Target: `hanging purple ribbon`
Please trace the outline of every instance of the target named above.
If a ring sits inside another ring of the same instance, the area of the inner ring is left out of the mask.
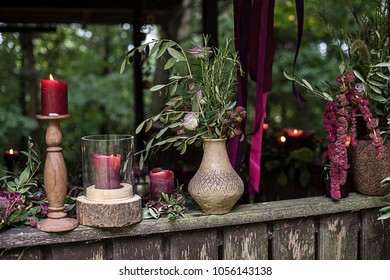
[[[247,107],[247,98],[248,90],[247,86],[248,74],[252,80],[256,81],[256,96],[254,120],[251,143],[249,164],[249,184],[248,189],[249,195],[253,196],[260,191],[261,154],[262,148],[263,125],[266,114],[266,106],[267,92],[271,90],[272,86],[272,67],[275,47],[274,44],[274,12],[275,0],[234,0],[234,19],[236,46],[245,76],[238,75],[237,105]],[[228,147],[229,158],[236,171],[239,171],[245,156],[245,141],[240,142],[238,137],[229,140]],[[298,21],[298,34],[297,47],[294,62],[294,67],[296,62],[302,38],[303,18],[303,0],[296,0],[296,4]],[[296,90],[293,83],[293,92],[299,102],[304,100]],[[240,128],[245,132],[245,122],[243,122]]]
[[[235,26],[236,48],[240,57],[245,76],[239,77],[238,84],[238,104],[246,107],[247,93],[247,86],[248,72],[252,80],[256,81],[257,86],[256,91],[255,114],[251,141],[249,175],[249,194],[252,195],[259,192],[260,186],[260,169],[263,125],[266,114],[266,92],[270,90],[272,85],[272,68],[274,49],[273,28],[274,10],[275,0],[256,0],[252,1],[238,0],[234,0],[235,20]],[[230,160],[237,171],[243,162],[245,149],[241,148],[246,144],[235,138],[229,141],[228,147]],[[244,131],[245,126],[240,128]]]

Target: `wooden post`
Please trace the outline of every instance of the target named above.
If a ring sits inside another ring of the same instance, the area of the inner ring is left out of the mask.
[[[67,217],[67,215],[64,211],[64,204],[66,196],[67,184],[67,171],[64,159],[62,153],[62,134],[59,122],[70,117],[69,113],[68,115],[54,116],[50,116],[36,115],[37,120],[47,121],[48,123],[45,140],[47,145],[47,152],[44,170],[44,178],[45,192],[49,203],[48,210],[49,208],[48,218],[37,223],[37,227],[39,230],[47,232],[60,232],[72,230],[78,226],[77,220],[72,218]]]

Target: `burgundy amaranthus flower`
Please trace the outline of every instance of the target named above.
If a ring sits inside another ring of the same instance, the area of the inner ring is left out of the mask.
[[[351,122],[350,133],[352,146],[357,146],[356,135],[356,113],[358,109],[365,120],[367,128],[371,131],[370,136],[373,141],[373,145],[376,149],[376,157],[379,159],[384,157],[384,150],[383,141],[380,135],[377,119],[373,118],[369,108],[369,102],[362,94],[359,89],[351,85],[355,80],[354,73],[347,72],[342,75],[338,75],[336,79],[341,85],[339,94],[337,100],[328,102],[325,107],[325,111],[323,117],[323,126],[327,134],[327,139],[329,143],[328,150],[330,162],[331,197],[335,200],[339,200],[341,197],[340,187],[346,183],[348,166],[348,161],[346,143],[349,125],[347,124]]]

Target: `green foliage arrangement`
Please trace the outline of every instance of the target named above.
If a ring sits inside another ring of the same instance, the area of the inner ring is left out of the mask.
[[[39,155],[39,151],[34,143],[31,142],[31,138],[28,139],[28,152],[22,151],[21,153],[27,156],[26,166],[20,174],[14,173],[8,174],[0,178],[0,230],[10,227],[14,227],[26,225],[35,226],[38,221],[45,217],[48,212],[48,210],[41,177],[38,171],[41,164]]]
[[[327,29],[333,40],[332,42],[339,48],[341,60],[339,67],[339,72],[334,75],[352,72],[358,80],[363,90],[363,95],[369,102],[370,109],[374,117],[383,118],[390,118],[390,55],[389,51],[390,45],[390,16],[389,12],[390,0],[374,0],[376,1],[364,2],[359,6],[351,6],[351,11],[354,16],[356,25],[356,32],[345,33],[343,29],[337,29],[327,20],[325,12],[319,13],[323,20]],[[336,82],[332,83],[326,82],[319,86],[314,86],[305,79],[297,77],[298,76],[283,72],[286,78],[295,82],[304,88],[315,96],[328,101],[337,100],[340,89]],[[380,128],[385,139],[388,134],[390,125],[390,122],[388,127]]]
[[[351,146],[357,146],[357,117],[361,116],[365,123],[374,147],[377,159],[383,159],[385,154],[383,142],[388,138],[390,123],[384,128],[378,119],[389,119],[390,111],[390,58],[389,54],[390,40],[390,17],[389,12],[390,0],[377,0],[370,2],[365,2],[360,6],[351,6],[357,27],[357,31],[346,34],[342,29],[335,29],[331,23],[327,22],[326,13],[320,13],[332,38],[334,43],[339,48],[341,60],[339,66],[339,73],[336,77],[334,83],[324,83],[324,88],[313,86],[306,80],[284,72],[286,78],[295,82],[314,95],[327,101],[322,122],[327,136],[330,165],[331,197],[336,200],[341,199],[340,187],[346,183],[348,164],[347,150],[345,146],[348,132],[351,137]]]
[[[181,216],[184,217],[184,213],[186,208],[185,205],[186,202],[183,195],[180,193],[176,193],[169,195],[163,192],[160,193],[160,198],[159,202],[155,202],[151,201],[147,203],[144,209],[143,218],[146,219],[151,218],[158,219],[162,216],[167,216],[169,220],[174,220]]]
[[[203,139],[224,138],[232,137],[242,134],[238,126],[246,116],[245,108],[236,105],[236,82],[237,70],[241,68],[236,51],[232,51],[232,40],[227,40],[225,45],[218,49],[207,47],[208,38],[204,36],[204,46],[197,46],[189,49],[190,58],[179,44],[171,40],[163,39],[153,41],[135,48],[127,54],[120,71],[122,74],[127,64],[133,62],[135,56],[141,56],[145,58],[162,59],[168,56],[163,69],[171,71],[168,83],[152,86],[150,91],[164,94],[168,96],[168,101],[163,109],[157,114],[144,120],[136,129],[137,134],[143,130],[147,133],[153,126],[159,130],[151,136],[140,156],[140,169],[148,157],[160,150],[165,150],[173,146],[182,154],[186,153],[187,146]],[[182,66],[182,73],[177,73],[175,66]]]

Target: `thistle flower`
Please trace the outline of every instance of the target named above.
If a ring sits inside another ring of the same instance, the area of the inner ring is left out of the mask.
[[[196,46],[192,48],[188,50],[188,52],[198,59],[202,59],[207,57],[212,53],[212,49],[210,47],[202,46]]]
[[[194,113],[187,113],[182,121],[182,126],[188,130],[193,130],[197,128],[198,126],[198,122],[197,115]]]

